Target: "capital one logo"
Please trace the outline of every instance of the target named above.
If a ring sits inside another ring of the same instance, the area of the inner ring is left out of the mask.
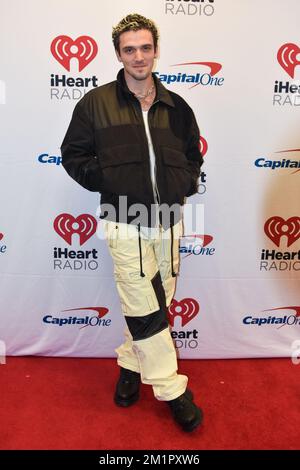
[[[100,321],[109,311],[109,309],[104,307],[82,307],[80,308],[63,310],[63,312],[70,312],[75,311],[73,312],[80,311],[86,311],[88,310],[96,312],[98,314],[97,317],[93,317],[96,319],[93,322],[95,325],[99,323],[99,319]],[[89,318],[89,323],[79,328],[81,329],[85,328],[88,326],[92,326],[91,321]],[[95,322],[96,320],[96,324]]]
[[[212,256],[215,252],[215,248],[205,248],[212,242],[213,238],[211,235],[203,234],[204,235],[198,234],[193,234],[191,235],[185,235],[181,237],[183,242],[179,249],[180,254],[185,255],[183,258],[184,259],[191,255],[204,256]]]
[[[6,252],[7,246],[5,245],[3,245],[0,243],[0,255]],[[0,232],[0,241],[1,243],[1,241],[4,237],[4,234]]]
[[[290,218],[286,220],[278,216],[273,216],[267,220],[264,226],[264,230],[269,239],[278,247],[280,247],[281,238],[284,236],[287,238],[287,244],[288,248],[300,238],[300,217],[296,216]]]
[[[277,55],[277,59],[282,68],[286,71],[291,78],[294,78],[295,74],[295,70],[296,66],[300,65],[300,48],[295,44],[291,43],[287,43],[279,48]]]
[[[60,35],[53,40],[51,44],[51,52],[54,58],[68,71],[70,71],[70,63],[72,58],[77,58],[79,67],[79,72],[81,72],[96,56],[98,52],[98,48],[97,44],[95,40],[89,36],[81,36],[74,40],[68,36],[64,35]]]
[[[190,239],[195,241],[195,242],[199,240],[199,242],[203,248],[210,244],[213,240],[213,236],[204,234],[203,235],[199,234],[193,234],[191,235],[183,235],[182,239]]]
[[[273,308],[268,310],[264,310],[264,312],[266,311],[270,311],[287,310],[291,310],[295,312],[296,313],[294,313],[296,317],[300,317],[300,306],[289,306],[285,307],[281,307]]]
[[[172,327],[174,326],[176,317],[181,317],[181,326],[183,327],[193,319],[198,313],[200,309],[199,303],[195,299],[189,298],[185,298],[180,301],[173,300],[168,310],[168,316],[169,322]]]
[[[43,318],[43,322],[49,325],[53,325],[61,327],[79,325],[84,325],[79,327],[80,330],[89,326],[99,326],[108,327],[111,323],[111,319],[102,319],[109,311],[106,307],[83,307],[81,308],[77,308],[64,310],[61,312],[68,312],[68,317],[55,317],[51,315],[46,314]],[[84,316],[77,316],[76,312],[82,312],[82,311],[86,312]],[[96,313],[98,315],[93,315],[87,314],[87,311],[91,311]],[[71,312],[75,312],[75,316],[72,316]]]
[[[294,325],[298,325],[300,320],[300,306],[288,306],[286,307],[281,307],[275,308],[268,310],[264,310],[264,312],[276,311],[285,310],[283,311],[290,310],[294,312],[291,316],[284,315],[283,320],[285,321],[277,328],[279,329],[285,326],[290,325],[288,326]],[[261,324],[263,323],[261,320]]]
[[[80,246],[84,244],[96,231],[97,227],[97,222],[95,218],[89,214],[82,214],[75,218],[70,214],[64,213],[57,216],[54,221],[53,226],[58,235],[66,241],[70,246],[72,243],[72,237],[75,233],[79,235]]]
[[[210,70],[209,75],[210,77],[214,77],[222,68],[222,66],[220,63],[216,62],[202,62],[196,61],[194,62],[190,62],[174,64],[171,66],[178,66],[195,65],[204,66],[209,68]],[[193,88],[199,85],[200,85],[201,81],[200,83],[196,83],[196,84],[190,87],[191,88]]]

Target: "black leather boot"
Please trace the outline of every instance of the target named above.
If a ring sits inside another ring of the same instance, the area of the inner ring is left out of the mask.
[[[120,376],[117,383],[114,397],[114,401],[118,406],[127,407],[135,403],[139,398],[139,390],[141,381],[140,374],[130,370],[121,367],[120,372]]]
[[[175,399],[167,402],[171,410],[173,417],[177,423],[181,426],[184,431],[190,432],[200,425],[203,419],[203,413],[201,409],[194,404],[193,399],[193,395],[190,390],[186,390],[182,395]]]

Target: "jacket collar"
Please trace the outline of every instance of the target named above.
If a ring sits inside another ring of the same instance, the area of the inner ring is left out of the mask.
[[[176,107],[170,93],[162,84],[161,82],[153,72],[152,75],[156,88],[156,96],[155,101],[160,101],[172,107]],[[118,72],[117,77],[117,82],[119,90],[122,94],[128,95],[132,97],[134,97],[134,95],[129,89],[126,82],[124,74],[124,69],[122,69]]]

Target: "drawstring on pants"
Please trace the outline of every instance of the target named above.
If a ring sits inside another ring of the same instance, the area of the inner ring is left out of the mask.
[[[145,277],[145,275],[143,271],[142,256],[141,240],[140,229],[140,222],[138,225],[138,236],[139,250],[140,270],[140,275],[141,277]],[[170,227],[171,233],[171,271],[172,277],[176,277],[176,274],[174,270],[173,248],[174,243],[174,239],[173,226]]]
[[[171,267],[172,277],[176,277],[176,273],[174,272],[173,259],[173,241],[174,237],[173,230],[173,225],[171,225]]]
[[[140,266],[140,275],[141,277],[145,277],[145,275],[143,271],[142,262],[142,253],[141,244],[140,227],[140,222],[138,225],[138,234],[139,250]]]

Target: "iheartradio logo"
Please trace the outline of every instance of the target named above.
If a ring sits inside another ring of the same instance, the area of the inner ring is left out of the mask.
[[[208,150],[208,144],[206,139],[202,136],[201,135],[199,142],[199,149],[201,153],[201,154],[203,158],[206,154]]]
[[[96,231],[97,227],[97,222],[95,218],[89,214],[82,214],[75,218],[70,214],[64,213],[57,216],[54,221],[53,225],[55,230],[58,235],[62,238],[70,245],[72,244],[72,237],[75,233],[79,235],[80,246],[84,244]]]
[[[295,243],[300,237],[300,217],[296,216],[290,218],[286,220],[278,216],[273,216],[266,221],[264,228],[265,233],[272,242],[278,247],[280,247],[281,238],[284,236],[287,238],[287,245],[288,247]]]
[[[168,317],[170,325],[174,327],[176,317],[181,317],[181,326],[183,327],[193,319],[199,312],[200,308],[199,303],[195,299],[189,298],[185,298],[180,301],[173,300],[168,310]]]
[[[300,48],[295,44],[291,43],[287,43],[279,48],[277,55],[277,59],[282,68],[286,71],[291,78],[294,78],[295,74],[295,69],[300,63]]]
[[[70,71],[70,63],[72,58],[76,58],[78,60],[79,68],[80,73],[96,56],[98,52],[98,48],[97,44],[95,40],[89,36],[81,36],[74,40],[68,36],[64,35],[57,36],[52,42],[50,47],[53,57],[68,71]]]

